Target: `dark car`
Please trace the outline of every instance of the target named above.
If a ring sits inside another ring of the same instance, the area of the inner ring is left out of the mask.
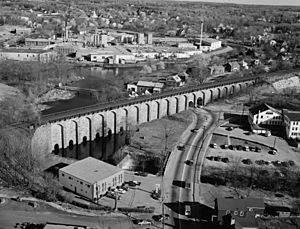
[[[294,166],[295,164],[296,163],[292,160],[289,160],[288,163],[290,166]]]
[[[177,146],[177,149],[180,150],[185,150],[185,146]]]
[[[261,153],[259,152],[261,152],[261,148],[257,147],[255,147],[255,152]]]
[[[236,146],[234,145],[229,145],[229,149],[231,150],[235,150],[236,148]]]
[[[228,131],[232,131],[234,128],[230,126],[231,127],[227,127],[226,130]]]
[[[137,181],[130,181],[129,180],[128,185],[132,187],[138,186],[142,183],[141,182]]]
[[[256,152],[256,147],[250,146],[249,147],[250,151],[254,152],[255,150]]]
[[[252,161],[249,159],[244,159],[243,158],[242,163],[248,165],[252,164]]]
[[[229,161],[230,160],[226,157],[224,158],[223,158],[220,160],[224,163],[228,163]]]
[[[161,215],[154,215],[152,216],[153,220],[160,222],[164,221],[169,219],[170,216],[167,214],[163,214],[165,215],[159,214]]]
[[[160,194],[154,191],[151,193],[151,197],[156,200],[158,200],[160,198]]]
[[[239,151],[243,150],[243,146],[239,145],[238,146],[237,144],[236,149]]]
[[[140,171],[133,173],[138,176],[142,176],[145,177],[149,175],[145,172]]]
[[[265,163],[265,161],[263,160],[257,160],[254,162],[258,165],[264,165]]]

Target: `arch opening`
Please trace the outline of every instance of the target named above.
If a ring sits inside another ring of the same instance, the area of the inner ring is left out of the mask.
[[[108,136],[109,139],[112,135],[112,130],[110,128],[108,131],[107,137]]]
[[[82,143],[84,147],[85,146],[87,145],[87,137],[85,136],[84,135]]]
[[[54,154],[58,154],[59,152],[59,146],[60,145],[56,144],[54,146]]]
[[[188,104],[189,108],[194,108],[194,102],[192,101],[191,100]]]
[[[74,146],[73,140],[70,140],[69,142],[69,146],[68,146],[70,150],[73,150]]]
[[[124,133],[124,127],[122,125],[120,128],[120,135],[123,135]]]
[[[197,106],[200,107],[198,106],[203,106],[204,104],[203,103],[204,101],[202,97],[199,97],[197,100]]]
[[[95,137],[95,141],[99,142],[100,140],[100,133],[97,132]]]

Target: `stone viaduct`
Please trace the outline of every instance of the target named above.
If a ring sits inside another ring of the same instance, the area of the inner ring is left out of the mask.
[[[87,144],[95,139],[123,131],[130,125],[138,125],[142,123],[147,122],[180,112],[197,105],[204,105],[220,98],[225,97],[238,92],[258,82],[258,78],[252,77],[239,78],[226,80],[220,82],[206,83],[199,86],[177,89],[179,90],[168,91],[150,96],[145,96],[133,99],[128,99],[111,103],[99,104],[42,116],[42,120],[41,125],[36,128],[34,134],[32,143],[33,149],[42,152],[49,152],[56,151],[61,149],[78,147],[79,144]]]

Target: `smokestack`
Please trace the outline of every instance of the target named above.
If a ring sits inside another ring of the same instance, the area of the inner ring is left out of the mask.
[[[203,29],[203,22],[201,22],[201,26],[200,37],[200,49],[202,52],[202,43]]]

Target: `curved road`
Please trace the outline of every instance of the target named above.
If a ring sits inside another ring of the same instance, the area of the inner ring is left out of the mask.
[[[213,123],[213,118],[208,112],[202,109],[195,109],[194,111],[195,117],[192,123],[182,135],[178,145],[185,145],[185,150],[181,151],[176,148],[172,153],[167,165],[164,177],[165,197],[164,196],[165,209],[165,213],[171,215],[170,220],[165,222],[165,227],[187,228],[186,221],[190,221],[190,218],[184,215],[185,208],[185,204],[189,205],[195,203],[195,193],[199,193],[194,185],[195,180],[199,174],[195,173],[199,168],[195,168],[199,166],[198,159],[202,158],[198,156],[203,152],[202,147],[202,141],[207,129],[211,127]],[[173,184],[173,181],[183,181],[186,183],[190,184],[190,187],[183,188]],[[194,164],[188,164],[186,160],[193,160]],[[193,129],[198,129],[198,132],[192,132]],[[193,218],[194,222],[195,218]]]

